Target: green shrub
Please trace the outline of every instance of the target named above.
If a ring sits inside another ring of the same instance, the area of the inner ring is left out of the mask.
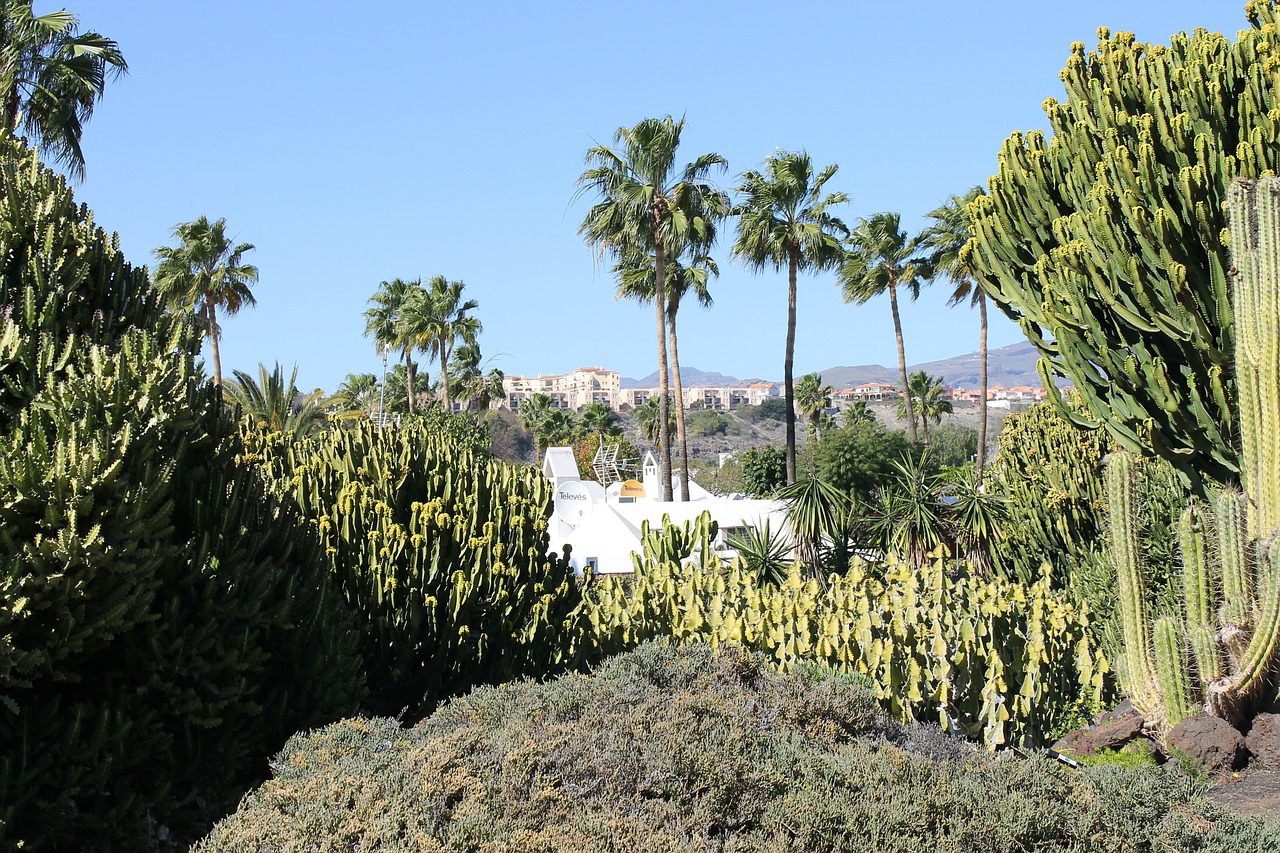
[[[219,410],[216,390],[199,380],[194,359],[200,340],[189,320],[164,313],[142,270],[131,267],[63,183],[20,146],[0,134],[0,311],[0,522],[0,847],[144,847],[149,822],[189,834],[232,805],[289,733],[354,711],[361,693],[344,605],[333,595],[308,534],[267,496],[256,473],[234,463],[239,438]]]
[[[730,416],[721,412],[706,410],[691,411],[687,416],[687,430],[689,435],[695,437],[701,437],[724,436],[736,431],[734,419]]]
[[[753,497],[762,498],[772,497],[777,489],[786,484],[785,450],[773,446],[747,449],[741,456],[741,466],[743,483],[747,494]]]
[[[896,478],[897,472],[894,465],[909,453],[910,445],[905,433],[901,430],[887,431],[876,422],[854,421],[838,428],[825,431],[817,448],[816,459],[818,477],[844,493],[865,501],[870,500],[876,492]]]
[[[646,851],[969,851],[1274,850],[1280,833],[1258,821],[1226,815],[1157,771],[1134,772],[1111,767],[1075,772],[1047,760],[991,756],[930,726],[903,726],[879,715],[867,690],[840,678],[775,673],[765,658],[728,646],[714,651],[704,644],[672,649],[647,645],[605,662],[590,678],[574,674],[544,684],[522,683],[486,688],[452,701],[411,730],[386,719],[352,719],[292,739],[273,762],[274,775],[194,850],[198,851],[288,849]]]

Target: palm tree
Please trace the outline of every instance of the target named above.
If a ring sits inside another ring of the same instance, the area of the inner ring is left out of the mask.
[[[852,424],[865,423],[876,423],[876,417],[874,412],[865,401],[858,400],[848,405],[843,412],[843,423],[847,426]]]
[[[219,307],[229,316],[233,316],[245,305],[253,306],[257,303],[249,286],[258,282],[258,267],[243,262],[243,255],[256,247],[248,243],[233,244],[226,234],[225,217],[212,223],[202,215],[197,220],[176,225],[171,232],[180,243],[178,247],[159,247],[154,253],[158,260],[155,278],[161,293],[172,308],[181,311],[193,311],[211,345],[215,385],[222,386],[222,376],[219,344],[221,332],[217,317]]]
[[[617,413],[605,402],[594,402],[584,407],[581,416],[581,424],[586,431],[597,433],[603,439],[606,435],[611,436],[621,435],[622,431],[618,423],[619,419]]]
[[[701,307],[708,308],[714,303],[707,287],[708,279],[719,274],[718,264],[702,250],[695,250],[694,255],[687,266],[674,256],[669,258],[667,266],[667,318],[676,410],[674,416],[680,453],[680,499],[687,502],[689,498],[688,447],[682,381],[678,351],[677,318],[680,305],[685,295],[692,291]],[[655,291],[655,275],[651,259],[642,253],[633,250],[625,253],[613,270],[618,280],[618,296],[645,302],[651,300]]]
[[[83,178],[85,164],[80,142],[84,124],[90,119],[97,101],[103,96],[107,80],[127,72],[127,65],[116,42],[94,32],[80,33],[78,16],[63,9],[37,17],[33,12],[31,0],[0,0],[0,91],[3,97],[4,128],[14,134],[20,130],[58,163],[65,165],[73,178]]]
[[[940,545],[950,545],[954,531],[949,508],[942,498],[947,485],[944,478],[932,471],[927,452],[922,458],[916,458],[909,454],[893,465],[897,474],[891,484],[881,490],[873,511],[872,527],[878,535],[886,553],[898,553],[908,558],[915,568],[923,567],[932,551]]]
[[[419,292],[406,304],[403,317],[406,333],[418,346],[439,361],[441,373],[440,386],[444,411],[452,411],[449,383],[449,360],[454,344],[460,340],[468,344],[475,344],[477,335],[483,330],[480,320],[469,313],[479,307],[475,299],[462,300],[463,281],[447,281],[444,276],[434,276],[427,283],[426,289]]]
[[[823,414],[831,405],[830,395],[833,391],[832,387],[822,385],[821,375],[816,373],[803,375],[797,382],[795,388],[795,402],[798,413],[809,422],[809,428],[817,440],[821,441],[821,419]]]
[[[979,343],[980,363],[980,420],[975,475],[980,482],[984,466],[987,440],[988,351],[987,347],[988,325],[986,300],[982,290],[977,286],[970,254],[964,251],[971,237],[970,223],[967,206],[985,193],[980,186],[975,186],[962,196],[952,195],[946,203],[927,214],[934,222],[921,234],[921,245],[930,252],[930,262],[934,272],[946,275],[953,289],[948,304],[953,306],[967,300],[980,311],[980,339]]]
[[[831,208],[848,200],[844,193],[822,194],[825,185],[839,167],[831,164],[815,176],[808,153],[780,151],[766,160],[761,171],[745,171],[736,190],[745,197],[733,210],[739,217],[737,238],[731,251],[749,267],[758,271],[770,266],[775,270],[788,269],[788,311],[784,377],[786,412],[786,466],[788,483],[796,483],[796,450],[793,366],[796,326],[797,276],[800,270],[816,272],[834,267],[840,261],[840,238],[848,233],[845,224],[830,212]]]
[[[322,406],[323,393],[319,389],[303,395],[298,389],[296,383],[298,369],[296,365],[286,383],[281,366],[277,363],[269,373],[263,364],[259,364],[257,381],[247,373],[237,370],[233,371],[234,380],[227,388],[227,397],[241,409],[242,417],[261,428],[301,437],[312,435],[323,429],[326,419]]]
[[[897,413],[899,418],[918,417],[923,429],[925,447],[929,445],[928,425],[931,420],[935,425],[940,423],[942,415],[952,413],[953,407],[951,402],[943,398],[942,378],[929,376],[923,371],[917,371],[909,375],[907,390],[898,400]]]
[[[518,410],[518,415],[524,428],[534,435],[537,454],[540,460],[546,447],[544,425],[551,413],[556,410],[552,398],[545,394],[535,394],[520,402]]]
[[[672,501],[669,401],[669,370],[667,360],[667,262],[687,247],[708,248],[714,241],[716,224],[728,211],[728,196],[706,179],[713,168],[725,168],[725,158],[713,153],[704,154],[676,171],[675,158],[685,121],[669,117],[644,119],[632,128],[618,127],[611,146],[599,145],[587,150],[586,169],[579,178],[579,193],[594,191],[602,198],[587,213],[578,232],[599,252],[621,257],[630,249],[652,254],[655,275],[654,303],[657,329],[659,373],[659,461],[663,483],[663,500]]]
[[[369,417],[379,406],[379,394],[381,389],[377,376],[371,373],[348,374],[335,392],[324,400],[324,405],[345,418]]]
[[[368,301],[373,306],[364,312],[366,322],[365,337],[373,337],[379,352],[385,353],[392,350],[400,350],[404,359],[407,400],[407,413],[413,414],[415,369],[412,357],[414,342],[406,332],[405,317],[406,307],[422,293],[421,279],[409,281],[396,278],[389,281],[380,282],[379,289]]]
[[[654,446],[658,445],[661,429],[660,420],[662,407],[656,397],[652,396],[635,409],[635,415],[641,435],[647,443]],[[668,407],[668,433],[675,425],[669,422],[673,419],[673,414]]]
[[[919,240],[907,237],[900,227],[900,216],[896,213],[880,213],[861,221],[851,235],[839,275],[845,301],[861,305],[873,298],[888,292],[896,336],[903,393],[907,394],[908,382],[903,336],[897,298],[898,286],[905,287],[913,300],[917,298],[923,280],[930,276],[927,260],[915,255]],[[906,407],[909,432],[913,443],[918,440],[914,412],[908,396]]]

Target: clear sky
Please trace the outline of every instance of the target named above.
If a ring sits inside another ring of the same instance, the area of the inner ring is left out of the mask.
[[[118,40],[131,72],[111,84],[84,136],[88,176],[77,191],[135,264],[152,263],[151,250],[171,242],[170,228],[199,216],[224,217],[236,239],[256,244],[258,306],[224,322],[223,368],[255,371],[259,362],[299,366],[299,385],[334,390],[347,373],[380,370],[381,363],[363,331],[366,302],[384,279],[438,275],[465,281],[467,295],[478,300],[486,366],[534,376],[598,364],[638,378],[657,368],[652,310],[614,299],[614,282],[576,233],[591,198],[573,199],[586,149],[643,118],[668,114],[688,118],[679,162],[713,150],[729,160],[724,187],[776,149],[808,149],[817,164],[840,164],[828,188],[848,192],[845,221],[887,210],[900,211],[906,228],[920,229],[926,212],[992,174],[1001,142],[1013,131],[1045,126],[1041,102],[1063,94],[1058,75],[1076,39],[1093,48],[1098,26],[1133,31],[1143,41],[1166,42],[1170,34],[1202,26],[1233,35],[1246,25],[1242,1],[1126,0],[919,2],[613,2],[415,2],[66,0],[83,26]],[[710,311],[687,307],[680,314],[682,363],[739,377],[782,377],[786,305],[785,273],[752,274],[728,259],[732,222],[715,252],[722,269]],[[796,375],[833,366],[897,362],[887,299],[857,307],[843,304],[832,274],[800,279]],[[944,282],[902,311],[908,362],[917,364],[977,349],[977,312],[947,308]],[[1015,325],[992,313],[991,347],[1023,340]],[[38,13],[62,6],[36,0]]]

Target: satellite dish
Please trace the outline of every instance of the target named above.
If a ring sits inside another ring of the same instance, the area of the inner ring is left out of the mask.
[[[582,481],[566,481],[556,487],[554,497],[554,507],[556,515],[563,521],[571,527],[576,527],[592,510],[594,503],[590,490]]]

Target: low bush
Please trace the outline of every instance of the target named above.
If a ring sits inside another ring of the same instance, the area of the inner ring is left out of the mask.
[[[593,676],[571,675],[545,684],[521,683],[480,689],[445,706],[411,730],[388,719],[352,719],[292,739],[275,759],[273,778],[244,800],[238,812],[220,823],[195,851],[231,850],[722,851],[809,850],[964,851],[1275,850],[1280,832],[1258,821],[1225,814],[1178,781],[1152,769],[1092,768],[1081,773],[1046,760],[989,754],[928,726],[903,726],[880,715],[870,694],[851,680],[820,672],[776,674],[764,658],[733,647],[688,646],[676,649],[650,644],[605,662]]]

